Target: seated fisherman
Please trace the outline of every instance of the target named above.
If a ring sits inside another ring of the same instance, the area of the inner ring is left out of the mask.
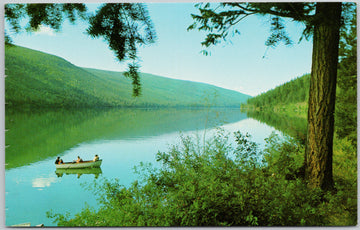
[[[80,157],[79,155],[76,161],[76,163],[83,162],[83,161]]]
[[[96,154],[93,160],[94,162],[99,160],[99,156]]]

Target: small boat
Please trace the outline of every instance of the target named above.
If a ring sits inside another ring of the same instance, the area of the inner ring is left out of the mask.
[[[102,160],[95,161],[89,160],[91,161],[83,161],[78,163],[74,162],[67,162],[60,164],[56,164],[56,169],[73,169],[90,168],[99,168],[102,162]]]
[[[28,223],[24,223],[13,225],[10,226],[12,227],[31,227],[31,223],[30,222]],[[37,224],[39,225],[35,225],[35,227],[44,227],[44,224]]]

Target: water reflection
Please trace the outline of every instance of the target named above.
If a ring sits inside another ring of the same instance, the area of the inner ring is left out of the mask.
[[[278,130],[294,138],[300,142],[301,144],[305,144],[306,139],[307,127],[307,121],[305,118],[297,117],[296,116],[292,117],[281,114],[276,114],[268,112],[262,111],[247,111],[247,116],[255,119],[261,122],[273,127]]]
[[[47,159],[51,157],[62,156],[61,154],[79,144],[99,140],[109,140],[142,139],[146,137],[157,136],[167,133],[194,130],[213,127],[220,124],[229,123],[245,119],[247,114],[240,113],[238,109],[219,109],[215,110],[197,109],[104,109],[63,110],[37,110],[21,112],[7,109],[5,119],[7,132],[6,133],[6,153],[6,169],[14,168]]]
[[[65,175],[76,175],[78,179],[84,174],[93,174],[95,179],[97,179],[102,172],[101,168],[84,168],[82,169],[56,169],[55,173],[57,176],[58,177],[62,177]]]

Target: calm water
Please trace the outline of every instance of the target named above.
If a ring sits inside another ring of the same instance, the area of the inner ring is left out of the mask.
[[[55,226],[51,219],[46,218],[46,212],[51,210],[57,213],[69,212],[73,214],[79,212],[87,204],[96,208],[96,200],[92,192],[84,189],[84,184],[92,183],[103,178],[119,178],[120,182],[127,186],[137,178],[132,168],[142,162],[150,162],[156,166],[155,156],[158,151],[167,151],[170,145],[179,143],[180,135],[203,135],[206,127],[206,135],[210,136],[216,126],[220,126],[229,132],[237,131],[248,132],[253,136],[253,140],[261,144],[275,129],[246,116],[237,109],[206,110],[162,109],[157,110],[131,109],[120,109],[116,110],[88,110],[72,111],[68,110],[17,112],[6,110],[6,117],[6,167],[5,179],[6,187],[6,226],[22,223],[29,222],[33,225],[42,224],[46,226]],[[95,153],[103,159],[101,169],[84,171],[82,175],[77,171],[66,173],[56,172],[54,164],[55,159],[58,155],[65,161],[72,161],[79,155],[84,159],[92,159]]]

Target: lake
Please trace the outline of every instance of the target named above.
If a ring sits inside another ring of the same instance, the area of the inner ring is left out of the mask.
[[[109,179],[118,178],[123,185],[128,186],[138,177],[132,168],[142,162],[149,162],[156,166],[155,156],[158,151],[167,151],[171,145],[179,143],[180,135],[203,135],[210,136],[216,127],[221,127],[228,132],[234,132],[239,130],[244,133],[248,132],[253,136],[252,140],[263,146],[265,140],[275,129],[246,115],[238,109],[107,109],[53,110],[15,111],[7,109],[5,118],[6,128],[5,138],[6,148],[5,190],[6,226],[29,222],[33,225],[43,224],[47,226],[56,226],[52,221],[46,217],[46,212],[51,210],[56,213],[78,213],[87,204],[96,208],[96,197],[92,192],[85,189],[85,186],[105,178]],[[79,156],[84,160],[93,158],[97,153],[103,161],[100,169],[90,170],[80,173],[76,171],[64,173],[55,170],[54,161],[58,155],[65,161],[73,161]]]

